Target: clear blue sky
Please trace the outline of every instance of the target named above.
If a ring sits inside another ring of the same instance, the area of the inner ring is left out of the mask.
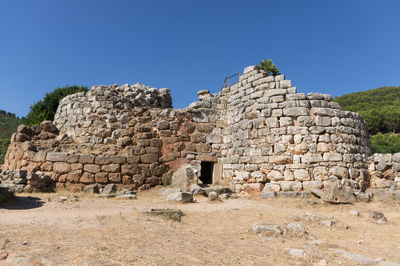
[[[273,1],[170,0],[150,1],[116,0],[110,1],[90,0],[0,0],[0,108],[23,116],[27,114],[30,105],[58,86],[77,85],[123,84],[139,82],[156,87],[166,87],[172,90],[174,108],[181,108],[196,100],[198,90],[205,88],[217,93],[226,76],[241,71],[245,66],[257,64],[261,59],[271,58],[301,92],[314,92],[329,93],[335,96],[360,90],[365,90],[383,86],[400,86],[400,1],[335,0]]]

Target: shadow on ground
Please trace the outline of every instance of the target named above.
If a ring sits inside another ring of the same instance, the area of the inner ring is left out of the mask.
[[[28,197],[22,196],[15,196],[14,198],[9,200],[8,202],[1,204],[0,203],[0,208],[8,209],[9,210],[22,210],[38,208],[42,206],[43,206],[44,202],[42,199],[36,197],[26,196]]]

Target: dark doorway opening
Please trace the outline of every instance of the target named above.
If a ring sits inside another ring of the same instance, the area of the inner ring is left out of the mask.
[[[202,161],[201,164],[201,173],[200,180],[201,180],[203,184],[212,184],[213,182],[213,167],[214,163],[210,162]]]

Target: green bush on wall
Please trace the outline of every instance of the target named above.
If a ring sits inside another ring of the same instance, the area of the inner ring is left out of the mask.
[[[276,65],[271,61],[273,60],[267,59],[268,60],[264,60],[260,61],[259,65],[257,65],[257,68],[261,70],[264,70],[269,75],[273,74],[271,75],[275,76],[280,74],[280,72]]]

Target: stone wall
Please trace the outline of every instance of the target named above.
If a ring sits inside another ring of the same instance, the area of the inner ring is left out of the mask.
[[[331,100],[331,96],[317,93],[297,93],[291,82],[282,75],[272,77],[252,66],[246,68],[238,83],[214,95],[206,90],[198,91],[199,101],[192,103],[186,109],[175,110],[171,108],[171,97],[168,88],[159,90],[141,85],[105,86],[94,87],[88,92],[68,96],[61,101],[54,123],[47,121],[33,128],[19,126],[17,134],[13,135],[3,168],[7,170],[25,169],[29,172],[40,172],[51,177],[57,186],[81,188],[85,184],[97,183],[102,184],[112,183],[143,189],[159,184],[176,183],[186,189],[191,183],[199,182],[202,161],[214,163],[214,183],[229,185],[236,191],[248,189],[277,191],[302,190],[323,186],[324,179],[336,179],[357,189],[369,185],[367,169],[367,157],[370,153],[367,129],[361,116],[355,113],[340,110],[339,105]]]
[[[116,85],[106,86],[95,86],[90,91],[73,94],[62,99],[56,113],[54,123],[60,131],[61,134],[65,133],[79,143],[106,144],[111,143],[115,143],[118,136],[122,130],[127,128],[130,118],[132,114],[131,109],[135,107],[172,108],[172,100],[169,89],[162,89],[158,90],[138,83],[134,85],[130,86],[126,84],[120,87]]]
[[[400,189],[400,153],[390,154],[380,154],[376,153],[378,154],[374,154],[368,158],[368,168],[371,178],[371,187],[380,188],[385,188]]]
[[[357,188],[368,185],[368,175],[366,171],[366,157],[370,153],[367,129],[362,118],[359,114],[341,110],[337,102],[332,102],[330,95],[314,93],[297,93],[290,80],[285,80],[284,75],[274,76],[269,76],[253,67],[249,67],[244,70],[239,83],[221,92],[221,101],[226,104],[225,121],[226,125],[221,131],[223,147],[220,160],[223,165],[223,174],[226,179],[232,179],[235,184],[236,190],[248,187],[259,189],[264,185],[271,190],[307,190],[312,187],[321,187],[324,180],[335,178],[350,184],[353,188]]]

